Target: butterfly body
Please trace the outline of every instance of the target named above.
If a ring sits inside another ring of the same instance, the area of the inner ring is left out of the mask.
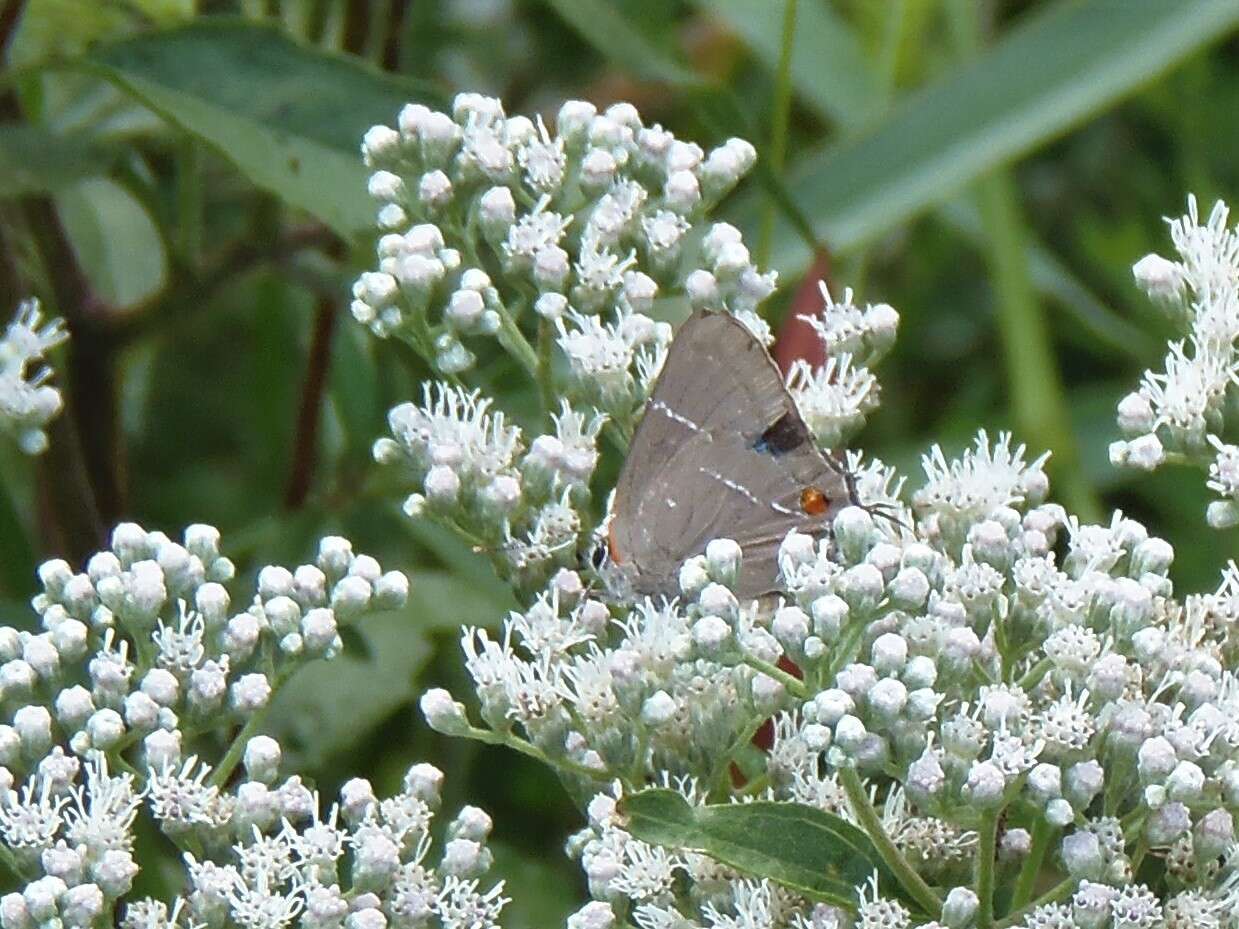
[[[735,593],[742,598],[759,597],[777,590],[777,550],[792,529],[818,535],[826,532],[836,512],[850,502],[850,490],[842,471],[816,447],[769,353],[743,324],[727,314],[698,311],[684,324],[672,344],[636,432],[616,489],[609,527],[610,558],[626,573],[635,594],[676,596],[680,566],[685,559],[700,554],[714,538],[731,538],[740,545],[744,557]]]

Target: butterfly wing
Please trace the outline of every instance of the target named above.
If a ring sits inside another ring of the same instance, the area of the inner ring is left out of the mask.
[[[739,543],[745,556],[737,592],[744,597],[757,596],[775,589],[778,547],[788,530],[820,531],[849,497],[840,474],[815,447],[778,370],[765,348],[738,320],[724,313],[697,312],[683,325],[671,347],[635,435],[617,486],[610,530],[612,554],[616,561],[631,568],[637,593],[674,595],[680,566],[686,558],[701,553],[712,538],[727,537]],[[805,508],[801,493],[817,488],[826,506]]]

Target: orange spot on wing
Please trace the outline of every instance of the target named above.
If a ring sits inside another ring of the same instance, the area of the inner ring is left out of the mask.
[[[815,485],[802,489],[800,496],[800,506],[805,513],[811,516],[821,516],[825,514],[829,506],[829,500],[823,491]]]
[[[620,564],[622,560],[615,537],[613,525],[608,527],[607,542],[608,554],[613,564]]]

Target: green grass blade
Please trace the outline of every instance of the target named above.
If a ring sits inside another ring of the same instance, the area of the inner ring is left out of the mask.
[[[880,83],[858,37],[847,22],[827,4],[814,1],[799,5],[791,62],[791,76],[798,95],[804,103],[845,130],[854,130],[879,114],[887,107]],[[781,51],[781,24],[778,16],[773,15],[771,0],[697,0],[697,7],[716,16],[739,35],[759,58],[773,66],[778,61]]]
[[[1239,24],[1239,5],[1231,0],[1183,0],[1177,3],[1141,2],[1117,4],[1111,0],[1065,0],[1019,24],[969,64],[894,108],[880,126],[864,136],[807,158],[793,170],[789,182],[820,233],[836,252],[856,248],[943,199],[989,170],[1039,146],[1135,90],[1200,47],[1229,33]],[[798,233],[782,222],[776,233],[772,264],[783,271],[802,267],[808,255]],[[736,210],[735,220],[752,229],[761,208],[754,197]]]
[[[1033,238],[1033,234],[1026,227],[1024,244],[1030,278],[1043,297],[1051,298],[1082,328],[1089,338],[1104,344],[1107,348],[1136,362],[1146,364],[1160,353],[1163,347],[1145,331],[1111,309],[1048,249]],[[937,218],[979,247],[984,246],[986,237],[979,212],[973,203],[960,199],[943,205],[936,213]]]
[[[564,21],[597,49],[628,71],[647,79],[683,86],[701,84],[700,78],[691,70],[657,47],[629,23],[614,4],[600,0],[544,0]]]

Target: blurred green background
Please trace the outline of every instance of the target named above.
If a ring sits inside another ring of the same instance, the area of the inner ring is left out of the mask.
[[[484,563],[451,538],[400,516],[397,491],[372,472],[368,451],[390,405],[413,396],[426,371],[400,346],[375,342],[347,314],[348,285],[373,254],[359,137],[374,122],[391,122],[407,99],[442,105],[459,89],[499,94],[512,112],[553,114],[563,98],[635,102],[644,117],[708,146],[736,133],[757,145],[762,165],[721,211],[781,274],[784,288],[768,309],[777,324],[815,251],[833,288],[896,306],[903,319],[898,347],[880,368],[884,401],[858,445],[918,477],[918,456],[933,441],[957,451],[979,428],[1013,428],[1035,453],[1051,447],[1058,499],[1092,520],[1119,506],[1177,545],[1176,581],[1186,590],[1210,587],[1239,537],[1205,530],[1203,477],[1183,471],[1136,479],[1108,467],[1114,405],[1161,356],[1170,330],[1131,282],[1130,264],[1149,251],[1170,251],[1162,216],[1180,213],[1189,191],[1208,204],[1239,192],[1239,2],[1212,0],[237,0],[3,0],[0,33],[7,64],[0,100],[0,286],[6,307],[34,294],[74,332],[55,362],[69,401],[46,456],[31,463],[4,449],[0,461],[0,593],[14,617],[34,588],[34,565],[52,553],[84,558],[120,518],[175,532],[191,521],[215,523],[242,569],[306,558],[319,534],[339,532],[415,579],[411,608],[360,629],[351,658],[307,669],[283,695],[273,722],[294,763],[329,794],[346,777],[364,773],[386,790],[414,758],[448,769],[448,803],[479,802],[496,817],[500,865],[517,896],[508,926],[553,926],[581,895],[576,873],[559,849],[579,818],[549,774],[511,754],[433,736],[415,714],[416,694],[434,684],[464,691],[456,641],[461,623],[496,625],[511,603]],[[531,401],[502,367],[486,377],[518,419]]]

